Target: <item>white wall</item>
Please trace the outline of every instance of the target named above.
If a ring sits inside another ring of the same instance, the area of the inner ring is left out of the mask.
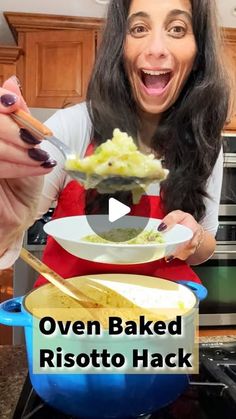
[[[216,0],[222,25],[223,26],[236,28],[236,0]]]
[[[95,0],[0,0],[0,44],[14,44],[13,38],[6,22],[2,12],[7,11],[18,12],[39,13],[56,14],[60,15],[77,16],[100,17],[105,17],[106,6],[102,4],[98,4]]]

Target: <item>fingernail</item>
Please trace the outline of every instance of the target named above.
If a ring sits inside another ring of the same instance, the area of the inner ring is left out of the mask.
[[[17,96],[9,94],[5,94],[1,96],[0,99],[3,106],[7,107],[11,106],[16,103],[17,99]]]
[[[33,149],[29,149],[28,152],[29,157],[37,161],[41,161],[45,162],[45,161],[49,160],[50,157],[49,154],[45,151],[41,149],[37,148],[31,148]]]
[[[174,260],[174,256],[170,256],[166,258],[166,262],[169,263]]]
[[[158,226],[158,229],[157,230],[161,232],[167,229],[167,225],[163,222]]]
[[[47,168],[51,168],[57,165],[57,164],[56,160],[49,158],[48,160],[41,164],[42,167]]]
[[[21,128],[19,132],[19,135],[20,137],[25,143],[35,145],[40,143],[40,141],[35,138],[27,129]]]

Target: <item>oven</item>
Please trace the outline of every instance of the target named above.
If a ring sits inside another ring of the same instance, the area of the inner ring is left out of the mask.
[[[224,173],[223,178],[221,198],[220,209],[220,216],[226,216],[230,218],[236,216],[236,134],[226,135],[223,137],[224,153]]]
[[[193,268],[209,291],[207,299],[201,302],[200,309],[200,325],[205,326],[236,325],[236,134],[227,135],[223,134],[224,152],[224,166],[222,188],[219,215],[219,226],[216,237],[217,243],[216,251],[210,260],[200,265]]]
[[[208,290],[208,295],[206,299],[201,302],[199,312],[200,316],[199,320],[200,326],[223,326],[236,325],[236,236],[236,217],[235,220],[229,221],[220,221],[217,237],[217,248],[212,258],[206,262],[198,266],[194,267],[194,271],[197,273],[201,280]],[[233,241],[230,240],[231,237],[235,237]]]

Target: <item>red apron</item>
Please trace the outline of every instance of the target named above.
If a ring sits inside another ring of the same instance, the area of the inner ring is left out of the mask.
[[[159,277],[172,280],[187,280],[201,283],[200,279],[187,264],[186,262],[176,259],[168,263],[163,259],[147,263],[133,265],[122,265],[106,264],[84,260],[70,254],[61,247],[52,237],[48,237],[47,244],[43,256],[43,262],[65,279],[73,277],[92,274],[113,273],[121,273],[134,274]],[[73,179],[61,193],[58,200],[58,204],[53,217],[54,219],[59,218],[80,215],[85,215],[85,188]],[[132,206],[130,215],[143,216],[162,219],[165,215],[161,202],[160,197],[156,196],[143,196],[138,204]],[[46,279],[40,276],[35,284],[36,287],[44,284],[48,282]],[[86,155],[88,155],[92,152],[93,148],[92,144],[89,145]],[[147,208],[151,208],[151,213],[147,214]],[[147,200],[151,203],[147,206]]]

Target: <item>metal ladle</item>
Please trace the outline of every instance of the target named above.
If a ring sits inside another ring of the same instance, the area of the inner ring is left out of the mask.
[[[110,193],[116,191],[129,191],[140,187],[143,188],[152,182],[158,182],[158,179],[153,177],[139,177],[135,176],[113,175],[115,174],[103,176],[95,174],[87,174],[80,171],[67,169],[64,169],[70,177],[76,180],[87,188],[96,189],[101,193]],[[30,131],[34,137],[40,140],[45,139],[55,146],[63,155],[66,160],[76,159],[76,154],[66,145],[56,137],[55,137],[50,129],[35,118],[22,110],[9,114],[15,122],[21,127]]]

